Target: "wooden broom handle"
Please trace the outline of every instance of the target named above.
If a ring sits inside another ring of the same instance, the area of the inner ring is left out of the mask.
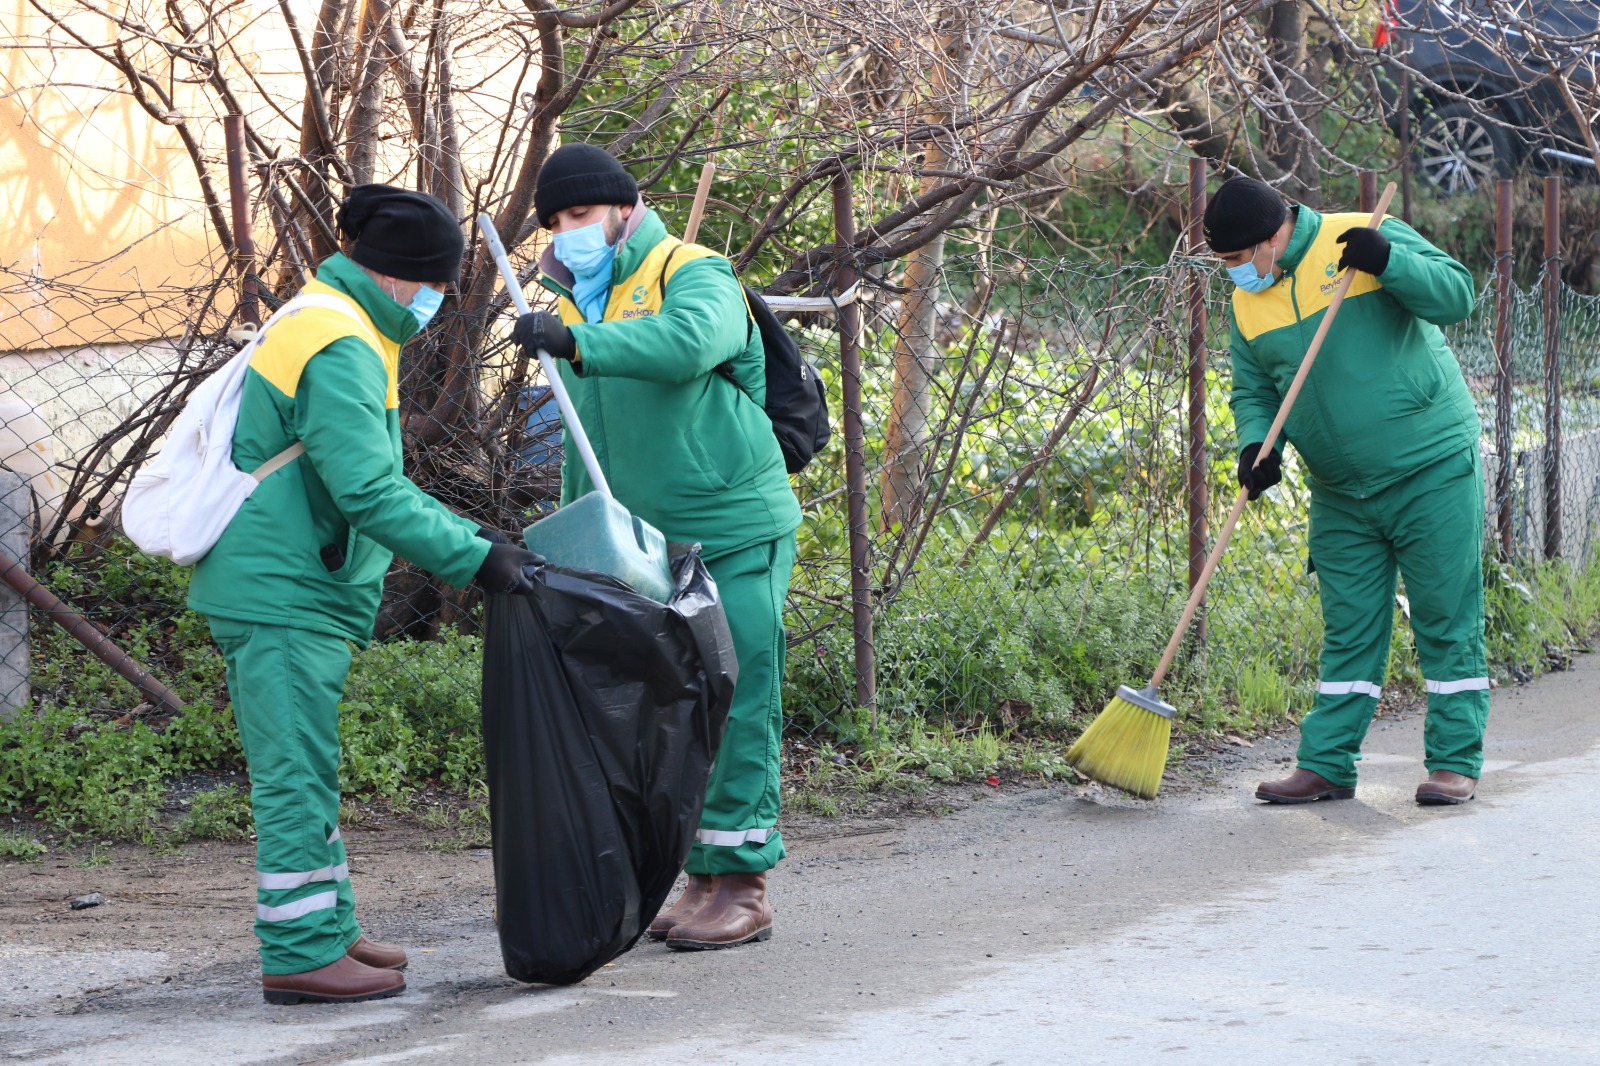
[[[1248,487],[1241,486],[1232,508],[1218,535],[1217,542],[1209,555],[1186,604],[1176,628],[1150,681],[1150,688],[1157,688],[1168,672],[1213,574],[1248,500]],[[1299,368],[1257,453],[1254,465],[1258,465],[1271,450],[1306,379],[1335,316],[1352,284],[1356,270],[1347,270],[1341,278]],[[1396,190],[1396,183],[1390,182],[1386,187],[1369,221],[1369,228],[1378,228]]]
[[[682,243],[691,244],[695,243],[713,183],[716,169],[714,149],[708,154],[702,166],[687,222],[682,235]],[[719,143],[721,138],[722,106],[719,101],[713,117],[713,133],[711,142],[713,146]]]
[[[685,227],[682,239],[684,243],[694,243],[703,217],[704,211],[713,182],[716,168],[714,160],[708,157],[702,168],[687,223]]]

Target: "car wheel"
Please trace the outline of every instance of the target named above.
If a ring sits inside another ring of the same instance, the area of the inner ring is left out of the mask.
[[[1512,172],[1515,162],[1514,150],[1503,128],[1490,117],[1466,102],[1448,103],[1423,117],[1412,149],[1417,172],[1426,182],[1445,194],[1472,191]]]

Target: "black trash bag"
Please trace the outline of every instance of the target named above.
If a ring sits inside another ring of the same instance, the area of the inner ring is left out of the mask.
[[[486,597],[482,713],[492,827],[497,923],[506,973],[519,982],[573,984],[633,946],[663,905],[688,855],[700,819],[708,776],[724,729],[738,672],[732,641],[717,589],[695,547],[671,560],[677,587],[666,605],[650,600],[609,575],[544,568],[533,594]]]

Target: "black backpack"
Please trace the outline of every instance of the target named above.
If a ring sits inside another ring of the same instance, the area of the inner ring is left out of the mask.
[[[800,472],[827,443],[831,435],[824,384],[816,368],[803,357],[795,340],[784,327],[759,293],[742,285],[751,314],[752,328],[760,331],[765,357],[766,393],[764,408],[780,446],[787,471],[792,474]],[[726,362],[718,369],[737,385],[731,364]]]
[[[765,357],[766,393],[764,409],[780,447],[788,474],[799,473],[827,443],[831,435],[824,384],[816,368],[803,357],[797,344],[758,292],[741,283],[750,314],[750,330],[759,330]],[[717,371],[742,390],[729,362],[718,366]],[[670,254],[663,266],[663,280],[672,258]]]

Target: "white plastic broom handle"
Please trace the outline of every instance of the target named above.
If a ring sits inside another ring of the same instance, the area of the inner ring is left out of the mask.
[[[595,490],[605,497],[611,497],[612,493],[562,380],[549,353],[542,348],[537,351],[538,360],[555,397],[566,431],[577,448]],[[480,229],[497,264],[513,303],[519,315],[526,315],[530,310],[502,242],[488,213],[481,213],[478,217]]]

